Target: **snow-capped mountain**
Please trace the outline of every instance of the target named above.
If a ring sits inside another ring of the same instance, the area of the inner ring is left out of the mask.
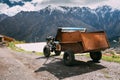
[[[25,12],[23,11],[19,13],[14,16],[6,18],[0,22],[0,33],[13,37],[19,40],[25,40],[29,42],[38,41],[44,41],[46,36],[50,35],[54,35],[55,36],[57,28],[58,27],[62,26],[65,27],[84,27],[88,29],[88,31],[97,30],[102,30],[106,31],[107,34],[109,38],[117,36],[120,36],[120,10],[116,9],[113,9],[113,8],[109,6],[105,6],[99,7],[95,9],[91,9],[87,7],[74,7],[58,6],[60,7],[54,6],[49,6],[39,11]]]

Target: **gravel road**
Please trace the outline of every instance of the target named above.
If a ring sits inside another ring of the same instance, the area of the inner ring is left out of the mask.
[[[38,56],[33,53],[34,54],[29,54],[25,53],[15,52],[5,47],[1,47],[0,50],[0,80],[120,80],[120,64],[112,62],[110,62],[102,61],[101,59],[100,63],[93,63],[90,58],[88,58],[82,55],[82,56],[77,55],[75,56],[76,58],[75,65],[70,67],[64,65],[62,59],[62,55],[60,56],[51,56],[51,57],[47,59],[42,56]]]

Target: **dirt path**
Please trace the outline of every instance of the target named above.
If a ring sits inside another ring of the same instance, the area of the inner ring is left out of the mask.
[[[23,53],[15,52],[11,50],[6,48],[7,47],[2,47],[4,48],[0,48],[0,80],[120,80],[120,64],[111,62],[101,61],[101,63],[95,63],[91,62],[89,58],[87,58],[84,56],[76,56],[75,66],[70,67],[64,66],[62,59],[62,56],[54,56],[48,59],[48,60],[42,56],[37,56],[33,54],[27,54]]]

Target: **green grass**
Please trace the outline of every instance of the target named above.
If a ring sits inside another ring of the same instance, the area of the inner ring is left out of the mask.
[[[104,60],[110,62],[115,62],[120,63],[120,56],[117,55],[107,56],[103,54],[102,55],[102,60]],[[89,53],[84,56],[90,57],[89,54]]]
[[[9,42],[8,45],[8,47],[15,51],[22,52],[26,51],[22,49],[15,46],[15,42]]]
[[[23,49],[16,47],[15,44],[21,44],[26,42],[18,41],[13,41],[15,42],[10,42],[8,43],[8,47],[14,51],[26,53],[30,54],[34,53],[36,55],[43,55],[43,53],[39,52],[31,51],[27,51]]]
[[[102,56],[102,60],[103,60],[111,62],[115,62],[120,63],[120,56],[115,55],[111,56],[109,56],[104,55]]]

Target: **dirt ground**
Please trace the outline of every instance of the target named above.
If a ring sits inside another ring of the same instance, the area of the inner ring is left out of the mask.
[[[51,56],[51,57],[47,59],[43,56],[38,56],[33,53],[34,54],[29,54],[18,52],[13,51],[5,47],[0,47],[0,80],[120,80],[120,64],[112,62],[108,62],[101,60],[100,63],[93,63],[90,58],[83,56],[76,55],[76,60],[74,66],[69,67],[64,65],[62,59],[63,56]]]

